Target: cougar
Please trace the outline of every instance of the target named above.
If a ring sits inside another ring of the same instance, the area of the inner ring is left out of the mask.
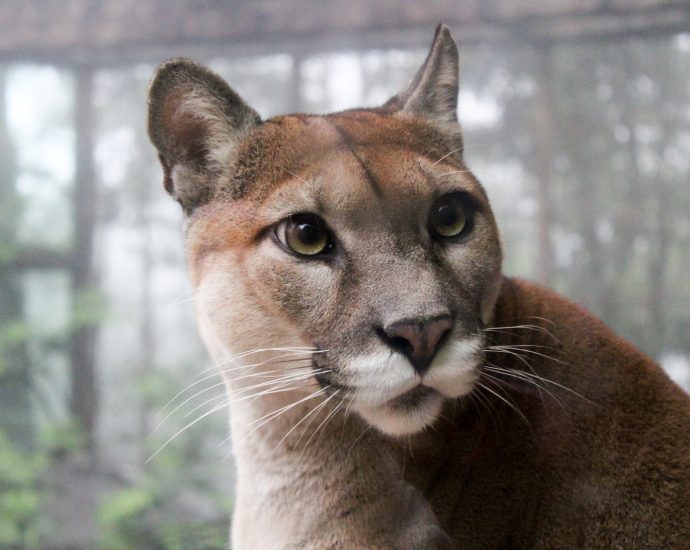
[[[167,192],[183,206],[186,253],[200,335],[226,383],[237,475],[231,546],[236,549],[311,548],[687,548],[690,540],[690,398],[649,358],[615,334],[585,310],[553,292],[529,282],[503,276],[500,235],[485,191],[465,163],[458,117],[458,51],[448,28],[440,25],[427,58],[408,87],[378,108],[349,110],[326,115],[291,114],[263,120],[220,77],[193,61],[177,58],[160,65],[149,88],[149,135],[159,154]]]

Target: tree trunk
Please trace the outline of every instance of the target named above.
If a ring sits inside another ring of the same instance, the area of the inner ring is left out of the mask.
[[[137,375],[138,381],[150,379],[155,359],[155,339],[152,288],[153,282],[152,278],[154,261],[153,252],[151,213],[151,193],[153,186],[144,184],[138,194],[137,223],[142,240],[140,255],[141,259],[141,291],[140,302],[141,316],[139,328],[140,354]],[[145,395],[140,397],[138,434],[140,439],[139,450],[140,454],[139,459],[142,468],[148,458],[148,450],[146,441],[151,432],[151,428]]]
[[[548,285],[552,283],[554,267],[554,258],[551,231],[553,219],[553,205],[551,189],[552,182],[554,126],[554,108],[552,88],[552,45],[540,45],[536,51],[536,69],[535,73],[536,87],[536,107],[535,128],[537,161],[536,174],[538,211],[537,212],[537,260],[536,279],[543,284]]]
[[[0,425],[8,434],[12,441],[26,448],[30,448],[33,444],[34,432],[31,403],[31,373],[26,339],[22,337],[12,338],[9,333],[23,326],[23,305],[21,269],[12,263],[16,253],[15,242],[15,232],[20,213],[15,187],[16,175],[16,157],[7,122],[6,91],[7,82],[5,70],[0,67],[0,401],[4,410]]]
[[[93,87],[93,70],[87,67],[78,67],[75,71],[75,119],[76,141],[76,168],[74,193],[73,230],[74,253],[71,272],[74,319],[79,319],[79,310],[84,307],[84,299],[87,293],[94,290],[95,282],[93,266],[93,247],[97,202],[93,154],[94,132]],[[73,327],[70,345],[71,373],[71,412],[84,433],[88,453],[93,463],[95,459],[95,434],[98,400],[96,381],[95,349],[97,328],[92,322]]]
[[[653,355],[658,355],[663,351],[666,320],[665,295],[665,283],[669,252],[671,244],[673,216],[672,191],[664,173],[666,148],[673,143],[679,120],[672,117],[667,110],[661,110],[660,137],[656,147],[657,169],[654,184],[654,191],[651,195],[653,202],[654,215],[652,216],[653,226],[647,271],[648,282],[647,307],[650,322],[649,339],[646,350]],[[664,51],[659,58],[659,105],[664,106],[671,104],[668,92],[674,81],[674,75],[671,68],[669,51]]]

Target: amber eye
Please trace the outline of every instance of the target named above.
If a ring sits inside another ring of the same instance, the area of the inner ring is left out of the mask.
[[[451,193],[441,197],[434,202],[429,215],[429,225],[432,232],[441,237],[446,238],[456,237],[469,227],[469,213],[464,196],[460,193]]]
[[[322,219],[315,215],[306,213],[294,215],[280,223],[276,229],[276,236],[282,244],[290,250],[300,255],[309,256],[313,256],[327,252],[332,248],[332,243],[328,232]]]

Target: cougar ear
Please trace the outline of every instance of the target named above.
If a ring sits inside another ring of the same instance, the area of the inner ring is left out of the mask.
[[[383,107],[390,110],[403,112],[428,119],[452,138],[460,140],[460,129],[457,118],[458,89],[459,85],[458,54],[457,45],[446,25],[441,24],[437,27],[429,54],[407,89],[398,94],[385,103]]]
[[[148,130],[150,139],[157,149],[164,172],[164,187],[183,207],[187,213],[210,198],[215,178],[229,161],[235,148],[245,133],[260,122],[260,118],[220,76],[190,60],[179,58],[163,63],[158,69],[149,87],[148,108]]]

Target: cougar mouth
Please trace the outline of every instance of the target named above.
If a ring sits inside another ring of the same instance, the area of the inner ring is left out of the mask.
[[[439,394],[433,389],[420,384],[412,389],[393,399],[388,402],[387,405],[396,410],[403,411],[409,411],[421,406],[431,397],[435,394]]]
[[[382,432],[392,436],[403,436],[413,434],[423,430],[438,418],[445,398],[438,391],[419,385],[412,389],[379,406],[370,407],[364,406],[352,406],[363,417],[365,421],[372,425]]]
[[[431,368],[421,376],[415,372],[402,356],[386,350],[352,359],[340,370],[323,355],[313,358],[315,377],[320,387],[328,394],[337,393],[337,399],[346,401],[350,410],[358,413],[364,420],[384,433],[395,436],[407,435],[421,431],[437,420],[446,399],[454,399],[471,392],[477,382],[480,359],[481,341],[477,334],[458,340],[452,340],[440,349]]]

